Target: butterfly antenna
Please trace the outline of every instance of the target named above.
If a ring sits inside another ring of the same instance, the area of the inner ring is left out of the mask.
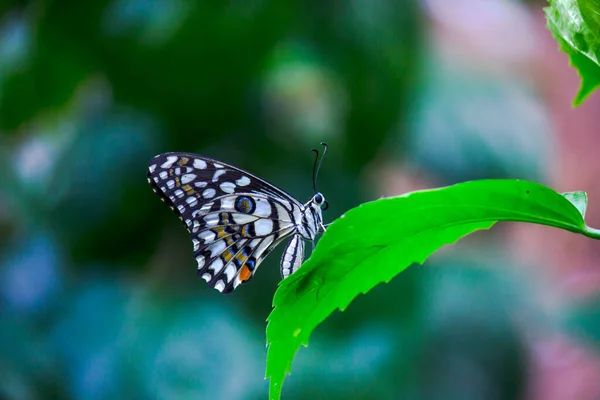
[[[311,151],[315,153],[315,159],[313,167],[313,188],[315,193],[317,192],[316,187],[316,173],[319,154],[318,150],[314,148],[312,148]]]
[[[316,155],[315,160],[313,167],[313,188],[315,193],[317,193],[316,184],[317,179],[320,168],[324,157],[327,151],[328,147],[326,143],[324,142],[320,142],[322,143],[320,144],[324,146],[324,148],[323,152],[319,161],[319,153],[316,149],[312,148],[311,151],[315,152]]]

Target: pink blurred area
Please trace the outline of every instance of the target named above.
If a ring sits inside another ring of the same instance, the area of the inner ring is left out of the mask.
[[[594,228],[600,226],[600,158],[598,154],[600,139],[598,128],[600,121],[600,97],[597,93],[593,94],[580,106],[576,108],[571,105],[580,84],[580,78],[571,66],[567,55],[559,51],[557,43],[546,28],[543,12],[536,8],[532,13],[532,30],[538,44],[537,59],[533,71],[538,77],[539,89],[554,124],[558,150],[551,175],[552,185],[558,192],[584,190],[588,193],[588,211],[586,215],[586,223]],[[532,225],[514,225],[511,245],[520,257],[531,259],[537,258],[536,264],[548,267],[547,273],[554,283],[552,293],[545,293],[542,300],[552,304],[553,298],[563,296],[574,298],[591,297],[600,293],[600,270],[598,266],[600,246],[597,242],[560,231],[546,229]],[[534,361],[531,384],[531,398],[551,400],[566,399],[600,399],[600,355],[592,348],[574,338],[559,334],[541,335],[533,346],[532,357]]]
[[[575,69],[570,66],[568,56],[560,51],[557,43],[547,28],[544,14],[539,2],[529,6],[509,0],[425,0],[423,4],[428,16],[429,46],[446,60],[491,76],[508,74],[520,76],[525,80],[534,84],[534,91],[551,119],[554,147],[547,166],[549,180],[548,185],[560,192],[583,190],[587,192],[589,201],[586,221],[589,226],[600,227],[600,130],[600,94],[594,93],[578,108],[573,107],[572,103],[580,84],[580,79]],[[559,313],[572,302],[589,298],[600,293],[599,242],[552,228],[528,224],[508,224],[508,231],[504,237],[515,260],[535,270],[532,274],[545,280],[545,284],[531,289],[531,294],[542,309],[551,314]],[[552,329],[541,331],[522,320],[519,324],[529,344],[530,367],[528,398],[533,400],[600,399],[600,353],[580,339]],[[386,194],[395,194],[435,186],[436,177],[421,173],[413,174],[404,165],[400,174],[396,167],[382,167],[384,179],[380,190]]]

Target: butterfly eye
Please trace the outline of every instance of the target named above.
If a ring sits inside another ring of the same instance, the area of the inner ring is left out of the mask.
[[[329,207],[329,205],[327,201],[326,200],[322,206],[321,205],[322,210],[327,210]]]
[[[321,205],[322,204],[324,200],[323,196],[319,193],[316,193],[314,197],[314,201],[319,205]]]

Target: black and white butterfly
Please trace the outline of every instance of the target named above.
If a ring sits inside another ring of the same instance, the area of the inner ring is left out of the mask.
[[[195,154],[177,152],[160,154],[149,161],[148,180],[153,190],[180,218],[191,235],[195,257],[198,264],[198,274],[211,286],[223,293],[228,293],[252,278],[258,266],[273,249],[285,239],[291,237],[281,259],[280,268],[282,278],[286,278],[300,267],[304,258],[304,240],[313,241],[318,233],[325,230],[322,218],[322,210],[328,207],[322,194],[316,191],[316,182],[318,151],[311,149],[317,153],[313,175],[314,196],[304,205],[282,190],[247,172],[226,163]]]

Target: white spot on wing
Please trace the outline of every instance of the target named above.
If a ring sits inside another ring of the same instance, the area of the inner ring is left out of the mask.
[[[223,168],[223,165],[222,165],[218,163],[213,163],[214,167],[217,168]]]
[[[203,160],[199,159],[195,159],[193,163],[193,166],[198,169],[205,169],[207,166],[206,162]]]
[[[194,252],[198,251],[200,243],[199,240],[195,239],[192,239],[193,243],[193,246]]]
[[[224,291],[225,285],[223,281],[224,280],[221,280],[217,281],[214,287],[220,292]]]
[[[194,187],[195,186],[199,188],[202,188],[207,186],[207,182],[199,181],[198,181],[194,183]]]
[[[215,196],[216,192],[215,189],[211,188],[210,188],[203,190],[202,196],[207,199],[209,199]]]
[[[194,219],[193,224],[192,232],[195,233],[199,230],[200,226],[199,222],[196,219],[195,221]]]
[[[218,169],[220,170],[216,170],[213,176],[212,180],[213,182],[217,182],[220,176],[226,173],[226,170],[222,169]]]
[[[189,197],[186,199],[186,203],[190,205],[190,207],[194,207],[197,203],[197,199],[194,197]]]
[[[155,164],[151,165],[149,168],[149,172],[152,173],[155,171],[157,165]]]
[[[182,198],[184,194],[184,193],[181,189],[177,189],[174,193],[178,198]]]
[[[237,197],[233,196],[226,196],[228,197],[223,197],[221,200],[221,209],[224,210],[234,210],[234,203],[237,199]]]
[[[247,214],[235,213],[232,214],[234,224],[241,224],[239,225],[245,224],[256,221],[258,218],[255,216]]]
[[[259,216],[263,217],[267,217],[270,216],[271,212],[271,206],[267,200],[263,198],[256,198],[256,208],[253,214]]]
[[[182,205],[178,205],[177,208],[178,209],[180,213],[184,213],[185,209],[186,208]]]
[[[204,217],[204,220],[207,226],[208,227],[212,227],[217,225],[219,220],[219,216],[216,214],[209,214]]]
[[[220,272],[223,267],[223,261],[219,258],[218,258],[215,260],[209,265],[209,269],[211,269],[213,270],[215,275]]]
[[[169,180],[167,183],[168,188],[171,189],[175,186],[175,184],[174,180]]]
[[[168,176],[168,175],[167,171],[161,171],[159,175],[162,180],[163,178],[163,180],[167,178]]]
[[[242,177],[237,180],[236,179],[236,184],[240,186],[248,186],[246,185],[250,184],[250,179],[246,176],[242,176]]]
[[[218,240],[209,246],[207,250],[209,250],[211,258],[222,253],[225,249],[226,248],[226,244],[224,240]]]
[[[234,278],[237,271],[233,264],[229,264],[225,270],[225,273],[227,277],[227,281],[230,282],[231,282],[233,278]]]
[[[220,189],[224,192],[230,194],[234,192],[235,190],[236,185],[234,183],[230,182],[225,182],[220,184]]]
[[[198,234],[198,237],[206,243],[211,242],[215,239],[216,235],[215,233],[209,230],[207,230]]]
[[[202,269],[205,263],[205,258],[203,256],[199,256],[195,258],[198,264],[198,269]]]
[[[208,273],[204,273],[202,276],[202,280],[203,279],[207,282],[209,282],[212,276]]]
[[[196,178],[196,175],[194,174],[184,174],[181,178],[181,182],[182,184],[186,184],[192,181]]]
[[[259,220],[255,222],[254,226],[256,234],[259,236],[265,236],[271,233],[273,229],[273,221],[268,219],[259,219]]]
[[[168,156],[166,161],[161,165],[161,168],[169,168],[177,161],[178,157],[176,156]]]

